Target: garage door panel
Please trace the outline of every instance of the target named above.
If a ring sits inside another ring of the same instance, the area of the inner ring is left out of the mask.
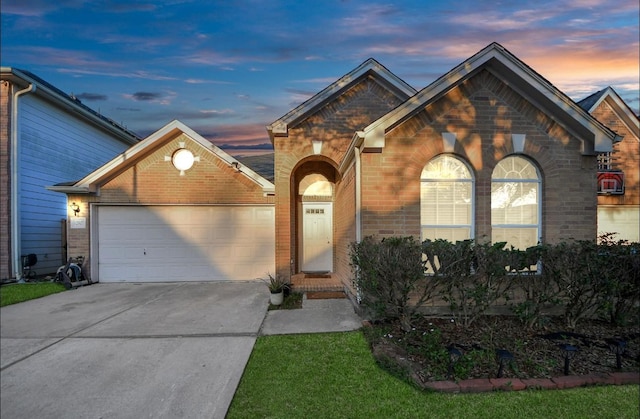
[[[98,208],[98,267],[100,280],[105,282],[122,281],[134,281],[145,282],[185,280],[202,281],[216,280],[255,279],[275,270],[275,220],[273,207],[226,207],[174,206],[108,207]]]

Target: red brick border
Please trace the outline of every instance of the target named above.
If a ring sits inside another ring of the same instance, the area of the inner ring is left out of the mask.
[[[458,382],[450,381],[441,381],[425,383],[422,387],[433,391],[447,393],[476,393],[494,391],[514,391],[542,389],[550,390],[553,389],[564,389],[588,386],[593,385],[628,385],[633,384],[640,385],[640,372],[615,372],[613,373],[601,373],[579,376],[561,376],[548,379],[541,379],[537,378],[531,379],[505,378],[476,379],[462,380]]]

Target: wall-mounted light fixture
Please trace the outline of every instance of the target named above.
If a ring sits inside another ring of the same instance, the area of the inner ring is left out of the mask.
[[[75,216],[79,216],[78,215],[80,211],[80,206],[74,202],[73,201],[71,205],[70,203],[70,207],[74,213]]]
[[[184,176],[185,172],[186,171],[193,167],[195,162],[200,161],[200,157],[195,155],[189,150],[185,148],[184,141],[179,143],[180,148],[179,148],[173,153],[171,157],[165,155],[165,161],[170,161],[175,168],[180,171],[180,176]]]

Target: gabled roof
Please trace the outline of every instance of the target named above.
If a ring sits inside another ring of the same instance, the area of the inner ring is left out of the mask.
[[[47,187],[47,189],[64,193],[91,193],[97,191],[99,187],[147,155],[150,151],[154,150],[160,145],[175,138],[180,134],[184,134],[217,157],[237,170],[252,181],[262,187],[265,193],[275,193],[275,185],[246,166],[241,164],[231,156],[198,134],[180,121],[174,120],[116,157],[82,179],[71,184],[63,183]]]
[[[131,145],[140,141],[140,137],[133,132],[122,126],[111,119],[82,104],[80,100],[67,94],[29,71],[11,67],[1,67],[0,72],[2,80],[7,80],[21,87],[32,86],[32,90],[33,94],[37,95],[74,114],[77,114],[121,139],[122,141]]]
[[[591,154],[601,151],[610,151],[617,135],[595,119],[562,92],[499,44],[492,43],[444,75],[409,99],[403,104],[372,123],[354,137],[354,142],[363,141],[365,147],[384,148],[385,134],[400,123],[444,95],[450,90],[484,68],[510,84],[508,85],[547,114],[582,141],[582,154]]]
[[[630,107],[620,97],[610,85],[608,87],[597,92],[578,102],[581,107],[591,114],[595,111],[595,110],[603,101],[607,102],[622,121],[626,125],[630,132],[634,133],[637,139],[640,138],[640,120]]]
[[[370,57],[356,68],[339,79],[271,124],[266,127],[272,142],[275,136],[286,136],[290,127],[294,126],[296,122],[300,121],[349,88],[365,77],[371,75],[399,98],[405,100],[415,94],[416,90],[394,74],[374,59]]]

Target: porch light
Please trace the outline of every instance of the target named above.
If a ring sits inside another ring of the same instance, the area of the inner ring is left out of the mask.
[[[73,201],[71,205],[70,203],[70,207],[74,213],[75,216],[79,216],[78,215],[80,211],[80,206],[74,202]]]

